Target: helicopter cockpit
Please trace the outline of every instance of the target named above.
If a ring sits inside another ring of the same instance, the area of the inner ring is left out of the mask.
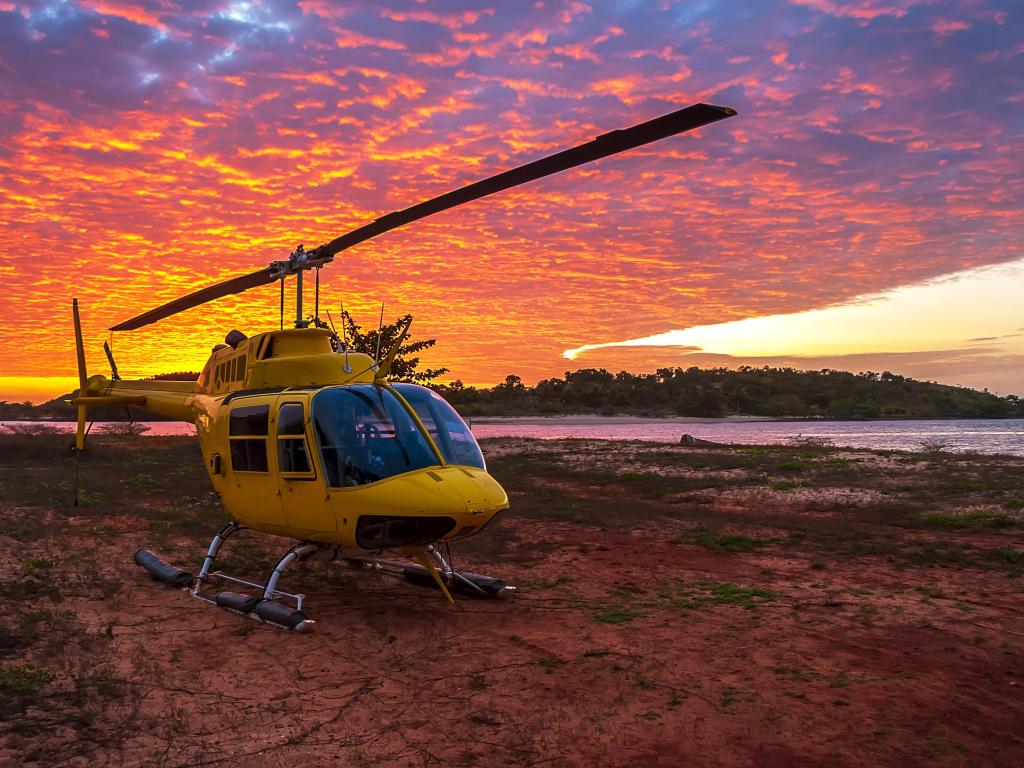
[[[467,425],[448,403],[426,387],[410,384],[394,384],[392,388],[371,384],[359,384],[325,389],[316,394],[312,401],[312,419],[328,488],[340,488],[369,484],[405,473],[440,465],[441,461],[422,429],[427,430],[446,464],[485,468],[483,456]],[[411,416],[406,404],[416,415],[420,423]]]

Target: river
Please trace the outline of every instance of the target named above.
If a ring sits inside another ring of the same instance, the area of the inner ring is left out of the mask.
[[[945,450],[1024,455],[1024,419],[990,420],[810,421],[662,419],[579,417],[565,417],[506,419],[473,419],[471,428],[478,438],[511,436],[547,439],[574,438],[637,440],[676,443],[684,433],[713,442],[747,444],[786,444],[799,436],[827,439],[837,446],[918,451],[927,446],[942,446]],[[193,425],[174,422],[148,422],[150,435],[192,435],[195,431]],[[0,422],[0,425],[41,424],[67,431],[74,430],[74,422]],[[100,430],[103,425],[97,422],[92,430]]]

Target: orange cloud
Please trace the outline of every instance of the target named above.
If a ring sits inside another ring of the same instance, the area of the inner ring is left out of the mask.
[[[80,0],[81,5],[101,15],[121,18],[142,25],[162,29],[167,28],[158,16],[140,4],[116,2],[112,0]]]

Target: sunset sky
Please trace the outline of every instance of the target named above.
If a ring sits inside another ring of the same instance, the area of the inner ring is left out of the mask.
[[[642,371],[664,366],[765,364],[876,370],[1024,395],[1024,5],[1018,0],[877,0],[533,2],[216,2],[91,0],[34,3],[0,2],[0,400],[44,399],[72,389],[75,372],[70,300],[81,299],[91,373],[107,371],[101,348],[108,326],[184,293],[286,257],[298,242],[310,248],[382,215],[507,168],[699,101],[733,107],[738,117],[435,216],[346,251],[324,272],[321,302],[335,312],[341,302],[368,326],[384,300],[389,317],[413,313],[414,335],[439,339],[427,363],[447,365],[465,383],[491,384],[514,372],[529,382],[583,366]],[[229,329],[255,333],[278,325],[278,292],[273,285],[194,309],[139,331],[114,334],[113,345],[123,376],[198,369]]]

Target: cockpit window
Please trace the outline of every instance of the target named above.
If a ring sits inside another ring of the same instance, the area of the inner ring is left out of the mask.
[[[346,487],[367,484],[410,471],[438,465],[438,460],[425,437],[396,397],[385,388],[372,385],[356,385],[322,390],[313,398],[312,413],[316,435],[328,487]]]
[[[394,384],[393,386],[408,402],[430,433],[448,464],[470,466],[485,469],[485,462],[481,451],[468,426],[450,404],[430,389],[415,384]]]

